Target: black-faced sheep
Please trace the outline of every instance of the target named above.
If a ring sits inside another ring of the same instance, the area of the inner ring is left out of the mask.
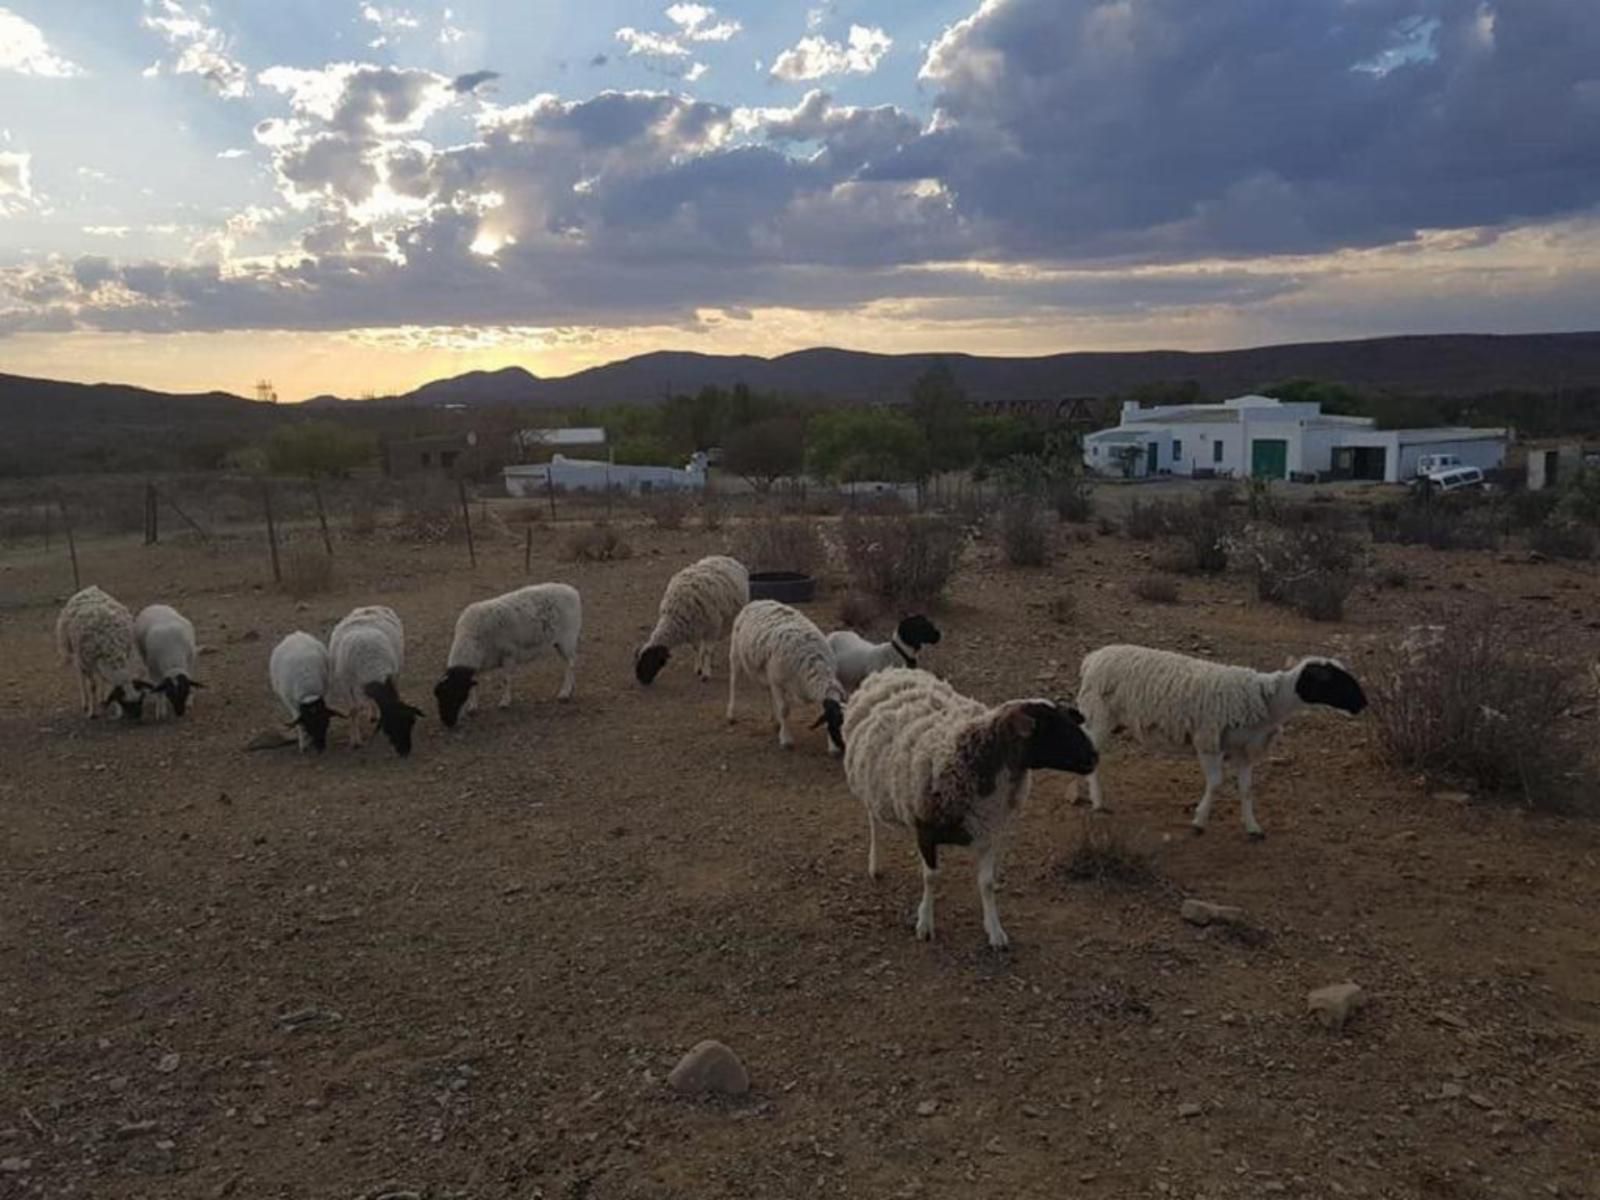
[[[917,654],[925,645],[939,644],[942,632],[923,614],[913,614],[902,619],[888,642],[872,643],[850,629],[831,632],[827,638],[835,656],[838,678],[846,690],[855,690],[871,673],[893,667],[917,668],[918,664]]]
[[[353,610],[334,627],[329,644],[333,695],[348,705],[352,747],[360,747],[363,740],[363,712],[369,707],[377,713],[377,730],[384,734],[397,754],[404,758],[411,752],[413,724],[423,712],[400,699],[396,682],[404,663],[404,635],[399,616],[387,606],[364,606]]]
[[[326,700],[330,685],[330,660],[327,648],[319,639],[301,630],[284,637],[274,648],[269,659],[269,679],[274,693],[290,718],[289,726],[296,729],[299,748],[302,754],[309,744],[320,753],[326,749],[327,733],[331,718],[345,715],[328,707]]]
[[[499,704],[503,709],[511,704],[511,666],[531,660],[552,647],[565,663],[565,675],[556,699],[569,700],[575,687],[575,667],[582,624],[581,597],[576,589],[560,582],[527,586],[499,596],[467,605],[458,617],[444,675],[433,688],[442,723],[454,728],[462,711],[476,708],[476,689],[482,673],[501,669],[503,689]]]
[[[56,638],[61,661],[75,668],[84,715],[92,720],[102,710],[116,704],[125,720],[140,720],[145,695],[152,687],[142,676],[134,634],[134,621],[127,607],[93,584],[70,597],[57,617]],[[102,700],[99,694],[102,682],[109,690]]]
[[[695,648],[695,673],[704,681],[710,681],[714,646],[728,635],[737,616],[749,600],[749,573],[743,564],[729,556],[710,555],[681,569],[669,580],[659,605],[657,625],[635,655],[635,676],[641,684],[650,685],[670,658],[672,647],[692,644]]]
[[[796,610],[775,600],[759,600],[748,603],[735,620],[730,641],[728,722],[736,720],[736,692],[740,673],[767,684],[778,725],[780,746],[788,750],[794,744],[788,721],[791,702],[821,705],[821,714],[811,727],[827,726],[830,752],[836,755],[845,749],[842,732],[844,691],[836,677],[834,660],[826,638],[812,621]]]
[[[141,610],[134,622],[135,641],[149,678],[154,681],[150,694],[165,702],[175,717],[183,717],[193,689],[204,689],[204,684],[193,677],[198,653],[194,628],[191,622],[169,605],[153,604]]]

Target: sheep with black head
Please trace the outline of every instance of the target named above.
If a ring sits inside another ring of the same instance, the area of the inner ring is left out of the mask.
[[[329,642],[333,696],[348,705],[352,747],[361,747],[363,739],[364,712],[376,713],[376,730],[385,736],[397,754],[404,758],[411,753],[413,724],[424,713],[401,699],[396,681],[404,665],[404,638],[402,622],[394,610],[385,606],[364,606],[353,610],[335,626]]]
[[[328,727],[333,716],[343,718],[345,714],[328,707],[326,699],[330,684],[330,658],[327,648],[319,639],[301,630],[284,637],[274,648],[269,658],[269,679],[274,693],[290,718],[288,725],[296,730],[299,748],[302,753],[310,746],[320,753],[326,749]]]
[[[135,640],[133,618],[127,607],[93,584],[70,596],[59,614],[56,629],[57,646],[62,663],[73,667],[77,676],[84,715],[90,719],[115,707],[126,721],[141,720],[145,695],[153,688],[143,677]],[[108,689],[104,697],[99,696],[102,684]]]
[[[830,754],[838,755],[844,751],[843,718],[844,689],[837,679],[833,654],[824,635],[811,620],[797,610],[774,600],[755,600],[744,607],[735,620],[730,641],[728,723],[736,721],[737,684],[741,674],[767,684],[779,732],[779,745],[786,750],[794,746],[788,720],[793,703],[820,706],[820,714],[810,728],[827,727]]]
[[[728,636],[739,613],[749,601],[749,572],[741,562],[728,556],[712,554],[677,571],[668,582],[658,608],[658,620],[649,637],[634,655],[636,680],[648,687],[666,664],[674,647],[693,644],[695,651],[695,672],[702,681],[709,681],[712,674],[712,658],[715,644]]]
[[[502,690],[499,707],[508,707],[511,702],[511,667],[532,660],[552,648],[566,665],[557,700],[570,700],[575,686],[575,669],[582,626],[582,603],[578,590],[564,583],[546,583],[527,586],[502,595],[467,605],[458,617],[444,675],[433,688],[441,722],[454,728],[462,712],[476,708],[476,689],[487,671],[501,670]]]
[[[918,655],[925,646],[938,644],[943,636],[937,626],[924,614],[911,614],[901,619],[890,639],[882,643],[873,643],[851,630],[839,630],[828,634],[828,640],[835,656],[839,680],[847,690],[855,690],[871,673],[893,667],[917,668]]]
[[[184,716],[193,691],[206,686],[193,676],[198,652],[193,624],[172,606],[153,603],[141,610],[134,622],[135,641],[149,678],[155,681],[150,688],[150,696],[171,710],[175,718]]]

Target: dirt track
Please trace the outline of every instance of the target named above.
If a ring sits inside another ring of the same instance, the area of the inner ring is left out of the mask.
[[[85,574],[135,607],[160,598],[188,611],[202,632],[206,691],[184,722],[127,728],[82,722],[50,638],[57,603],[71,588],[60,557],[0,557],[0,953],[0,1197],[546,1197],[1579,1196],[1600,1194],[1600,829],[1436,796],[1378,766],[1369,724],[1309,716],[1293,726],[1256,785],[1267,842],[1246,842],[1228,789],[1203,840],[1183,832],[1201,777],[1193,760],[1113,751],[1104,777],[1115,814],[1094,824],[1153,854],[1158,880],[1142,887],[1072,882],[1062,868],[1090,825],[1061,778],[1041,778],[1002,869],[1001,908],[1015,948],[1002,958],[984,947],[968,855],[948,854],[934,945],[917,943],[907,923],[919,886],[910,839],[888,844],[884,880],[865,878],[865,825],[817,731],[784,755],[753,689],[734,730],[723,725],[726,659],[709,687],[675,660],[649,692],[633,684],[629,661],[670,572],[720,544],[716,534],[635,531],[632,561],[574,566],[538,545],[533,575],[580,586],[587,618],[574,703],[555,704],[556,659],[522,672],[512,710],[487,709],[452,735],[426,722],[408,762],[379,742],[353,753],[339,736],[323,759],[241,748],[277,718],[264,678],[273,641],[299,625],[321,634],[354,603],[392,602],[408,625],[407,696],[424,706],[461,604],[522,581],[520,543],[493,542],[471,574],[458,547],[346,547],[339,589],[306,607],[262,589],[257,547],[84,546]],[[1413,588],[1354,599],[1348,623],[1321,627],[1245,602],[1242,581],[1185,582],[1182,607],[1152,608],[1128,597],[1139,546],[1068,541],[1051,572],[1010,571],[975,547],[927,664],[978,697],[1070,692],[1079,655],[1109,640],[1138,640],[1273,668],[1288,654],[1333,650],[1360,669],[1397,630],[1490,593],[1512,600],[1530,635],[1593,662],[1600,608],[1593,568],[1505,566],[1490,555],[1412,554]],[[728,1105],[676,1098],[661,1083],[680,1053],[704,1036],[727,1040],[751,1068],[753,1094]],[[1307,1025],[1305,992],[1349,977],[1373,995],[1343,1037]],[[1249,931],[1196,930],[1177,919],[1183,895],[1243,906]],[[1056,625],[1043,606],[1063,591],[1076,598],[1075,620]]]

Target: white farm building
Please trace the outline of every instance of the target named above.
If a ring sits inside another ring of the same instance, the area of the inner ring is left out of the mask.
[[[703,490],[706,482],[706,455],[698,451],[684,468],[647,465],[626,465],[594,460],[573,459],[558,453],[547,463],[506,466],[502,472],[508,495],[519,497],[539,497],[552,487],[558,490],[604,492],[613,489],[632,494],[644,492],[676,490]]]
[[[1506,429],[1449,428],[1379,430],[1372,418],[1324,415],[1316,402],[1287,403],[1261,395],[1247,395],[1216,404],[1148,406],[1125,401],[1119,426],[1086,435],[1083,452],[1085,464],[1097,473],[1126,478],[1154,477],[1159,475],[1315,479],[1362,479],[1394,483],[1414,477],[1422,455],[1450,454],[1463,463],[1487,470],[1502,465],[1507,447]]]

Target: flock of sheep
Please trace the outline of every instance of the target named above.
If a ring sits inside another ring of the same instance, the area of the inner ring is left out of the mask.
[[[940,640],[940,631],[923,615],[904,618],[889,641],[876,645],[847,630],[826,635],[802,612],[773,600],[750,600],[748,571],[732,557],[708,556],[676,572],[664,590],[656,625],[633,659],[638,682],[651,685],[677,647],[694,647],[696,674],[709,680],[714,646],[730,636],[728,721],[734,721],[740,676],[767,685],[782,747],[793,746],[790,716],[797,707],[814,714],[868,818],[868,874],[878,876],[877,835],[880,823],[914,832],[924,881],[915,932],[931,939],[939,846],[973,847],[985,930],[991,947],[1009,945],[994,902],[997,855],[1003,833],[1026,799],[1033,770],[1052,769],[1087,776],[1091,806],[1103,809],[1098,752],[1119,731],[1145,743],[1195,750],[1205,773],[1205,790],[1192,819],[1195,832],[1204,832],[1226,764],[1237,770],[1243,825],[1252,838],[1262,837],[1250,794],[1252,768],[1292,715],[1313,704],[1356,715],[1367,705],[1361,686],[1337,660],[1313,657],[1268,673],[1139,646],[1110,644],[1084,657],[1075,702],[1026,697],[988,706],[917,666],[918,651]],[[327,644],[300,630],[282,638],[269,656],[269,681],[304,749],[324,749],[331,719],[347,719],[355,747],[370,719],[402,757],[410,752],[418,709],[401,699],[397,683],[404,661],[404,628],[392,608],[365,605],[336,624]],[[147,697],[182,716],[193,688],[197,649],[192,624],[170,606],[152,605],[137,615],[95,586],[70,598],[57,620],[57,647],[77,672],[86,716],[111,707],[136,720]],[[576,588],[545,582],[471,604],[460,613],[443,675],[433,688],[440,720],[451,727],[474,706],[482,675],[502,671],[501,707],[511,702],[509,669],[552,647],[566,665],[559,700],[572,696],[583,609]]]

